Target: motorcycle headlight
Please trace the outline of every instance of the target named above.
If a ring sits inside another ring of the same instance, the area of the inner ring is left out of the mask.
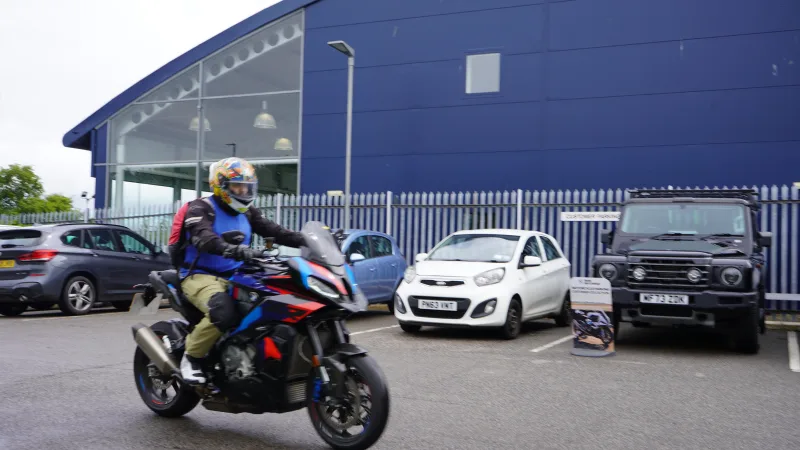
[[[412,266],[408,266],[404,273],[404,280],[406,283],[410,283],[414,280],[416,276],[416,272],[414,267]]]
[[[326,284],[320,280],[313,277],[308,277],[308,284],[309,288],[319,294],[331,299],[338,299],[340,298],[339,294]]]
[[[505,272],[505,268],[499,268],[490,270],[475,276],[474,281],[477,286],[483,286],[495,284],[500,282],[504,278]]]
[[[730,286],[735,286],[739,284],[743,279],[743,275],[741,270],[737,268],[733,267],[729,267],[722,270],[721,275],[721,280],[725,285]]]

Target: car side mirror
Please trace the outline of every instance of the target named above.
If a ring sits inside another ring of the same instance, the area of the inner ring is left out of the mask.
[[[770,247],[771,247],[772,242],[773,234],[772,232],[760,232],[757,241],[760,246],[765,248]]]
[[[522,262],[521,267],[536,267],[541,265],[542,264],[542,260],[541,258],[536,256],[529,255],[524,257]]]
[[[612,240],[613,234],[614,233],[610,230],[605,230],[601,231],[601,242],[605,245],[610,245]]]
[[[426,253],[420,253],[415,256],[415,262],[419,262],[424,260],[429,255]]]
[[[227,243],[233,245],[241,245],[244,241],[245,237],[244,233],[238,230],[233,230],[222,233],[221,238]]]
[[[359,253],[356,252],[351,254],[348,259],[352,263],[356,263],[354,262],[365,260],[365,256]]]

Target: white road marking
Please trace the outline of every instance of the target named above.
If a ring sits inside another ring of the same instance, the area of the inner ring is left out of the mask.
[[[65,316],[43,317],[33,318],[21,319],[22,322],[31,321],[51,320],[60,319],[66,319],[85,318],[123,314],[126,312],[116,312],[114,313],[90,314],[86,315],[70,316]]]
[[[399,325],[392,325],[394,326],[390,326],[372,329],[354,332],[349,333],[351,336],[356,335],[374,332],[390,329],[399,327]]]
[[[166,309],[160,309],[157,314],[135,315],[131,314],[130,311],[107,312],[101,311],[84,315],[79,315],[71,316],[63,315],[43,317],[33,317],[19,320],[23,322],[30,321],[52,320],[59,319],[67,319],[86,318],[99,317],[112,316],[126,314],[130,315],[133,317],[153,317],[160,313],[169,310],[165,308]]]
[[[568,335],[557,340],[536,348],[532,349],[531,352],[536,353],[540,352],[547,349],[565,342],[572,339],[574,335]]]
[[[800,350],[798,347],[797,333],[794,331],[788,331],[788,343],[789,363],[790,369],[794,372],[800,372]]]

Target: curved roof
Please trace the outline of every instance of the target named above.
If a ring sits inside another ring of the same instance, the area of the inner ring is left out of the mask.
[[[207,56],[237,40],[255,31],[263,26],[318,0],[282,0],[277,3],[231,27],[176,58],[141,80],[111,100],[64,135],[62,142],[65,147],[91,150],[91,144],[90,135],[91,131],[122,109],[140,97]]]

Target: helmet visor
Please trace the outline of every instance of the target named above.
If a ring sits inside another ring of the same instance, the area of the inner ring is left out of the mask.
[[[233,181],[225,183],[225,187],[231,196],[239,200],[250,201],[256,196],[257,188],[257,182],[243,182]]]

